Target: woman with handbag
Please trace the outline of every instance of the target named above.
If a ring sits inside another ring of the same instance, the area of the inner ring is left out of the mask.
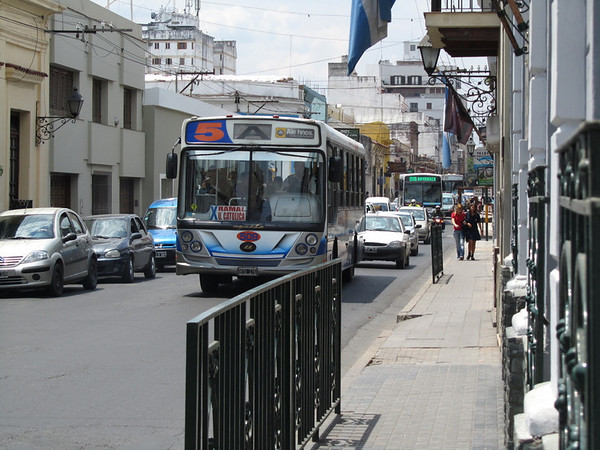
[[[477,210],[477,205],[473,202],[470,206],[468,211],[464,222],[466,226],[465,231],[465,238],[468,243],[468,253],[467,260],[474,260],[474,254],[476,245],[476,241],[481,240],[482,229],[481,218]]]
[[[462,204],[457,204],[455,210],[451,215],[451,218],[453,226],[453,235],[456,243],[457,259],[462,260],[464,259],[464,245],[463,226],[466,216],[463,210]]]

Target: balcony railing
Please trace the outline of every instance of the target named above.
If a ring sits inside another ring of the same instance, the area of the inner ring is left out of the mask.
[[[432,12],[458,12],[456,13],[465,12],[494,12],[495,10],[492,2],[483,2],[484,6],[480,6],[480,1],[476,0],[432,0],[432,4],[431,8]]]

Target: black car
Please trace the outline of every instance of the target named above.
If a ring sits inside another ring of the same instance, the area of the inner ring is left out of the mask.
[[[141,219],[136,214],[108,214],[89,216],[84,219],[92,237],[94,251],[97,256],[99,277],[121,277],[123,281],[130,283],[134,281],[134,272],[143,272],[146,278],[154,278],[156,274],[155,254],[153,237],[146,229]]]

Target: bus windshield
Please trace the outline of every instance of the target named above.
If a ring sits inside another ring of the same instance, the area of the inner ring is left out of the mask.
[[[242,224],[268,224],[272,228],[293,226],[302,228],[307,225],[323,224],[325,214],[324,193],[326,174],[323,155],[319,152],[269,148],[268,150],[258,147],[254,149],[183,149],[182,154],[182,168],[185,184],[180,186],[178,213],[179,218],[202,222],[203,226],[224,227]]]
[[[421,205],[425,205],[440,204],[442,195],[441,183],[425,183],[413,184],[406,182],[404,188],[404,193],[405,199],[416,199],[417,203]]]

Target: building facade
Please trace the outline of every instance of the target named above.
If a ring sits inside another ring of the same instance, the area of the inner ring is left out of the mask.
[[[39,30],[49,28],[51,23],[50,18],[64,9],[58,2],[47,0],[33,0],[25,2],[17,0],[8,0],[0,2],[0,106],[2,110],[0,120],[0,211],[23,206],[49,206],[50,181],[49,174],[50,157],[48,147],[36,144],[36,117],[44,114],[48,96],[50,65],[49,42],[50,35]]]

